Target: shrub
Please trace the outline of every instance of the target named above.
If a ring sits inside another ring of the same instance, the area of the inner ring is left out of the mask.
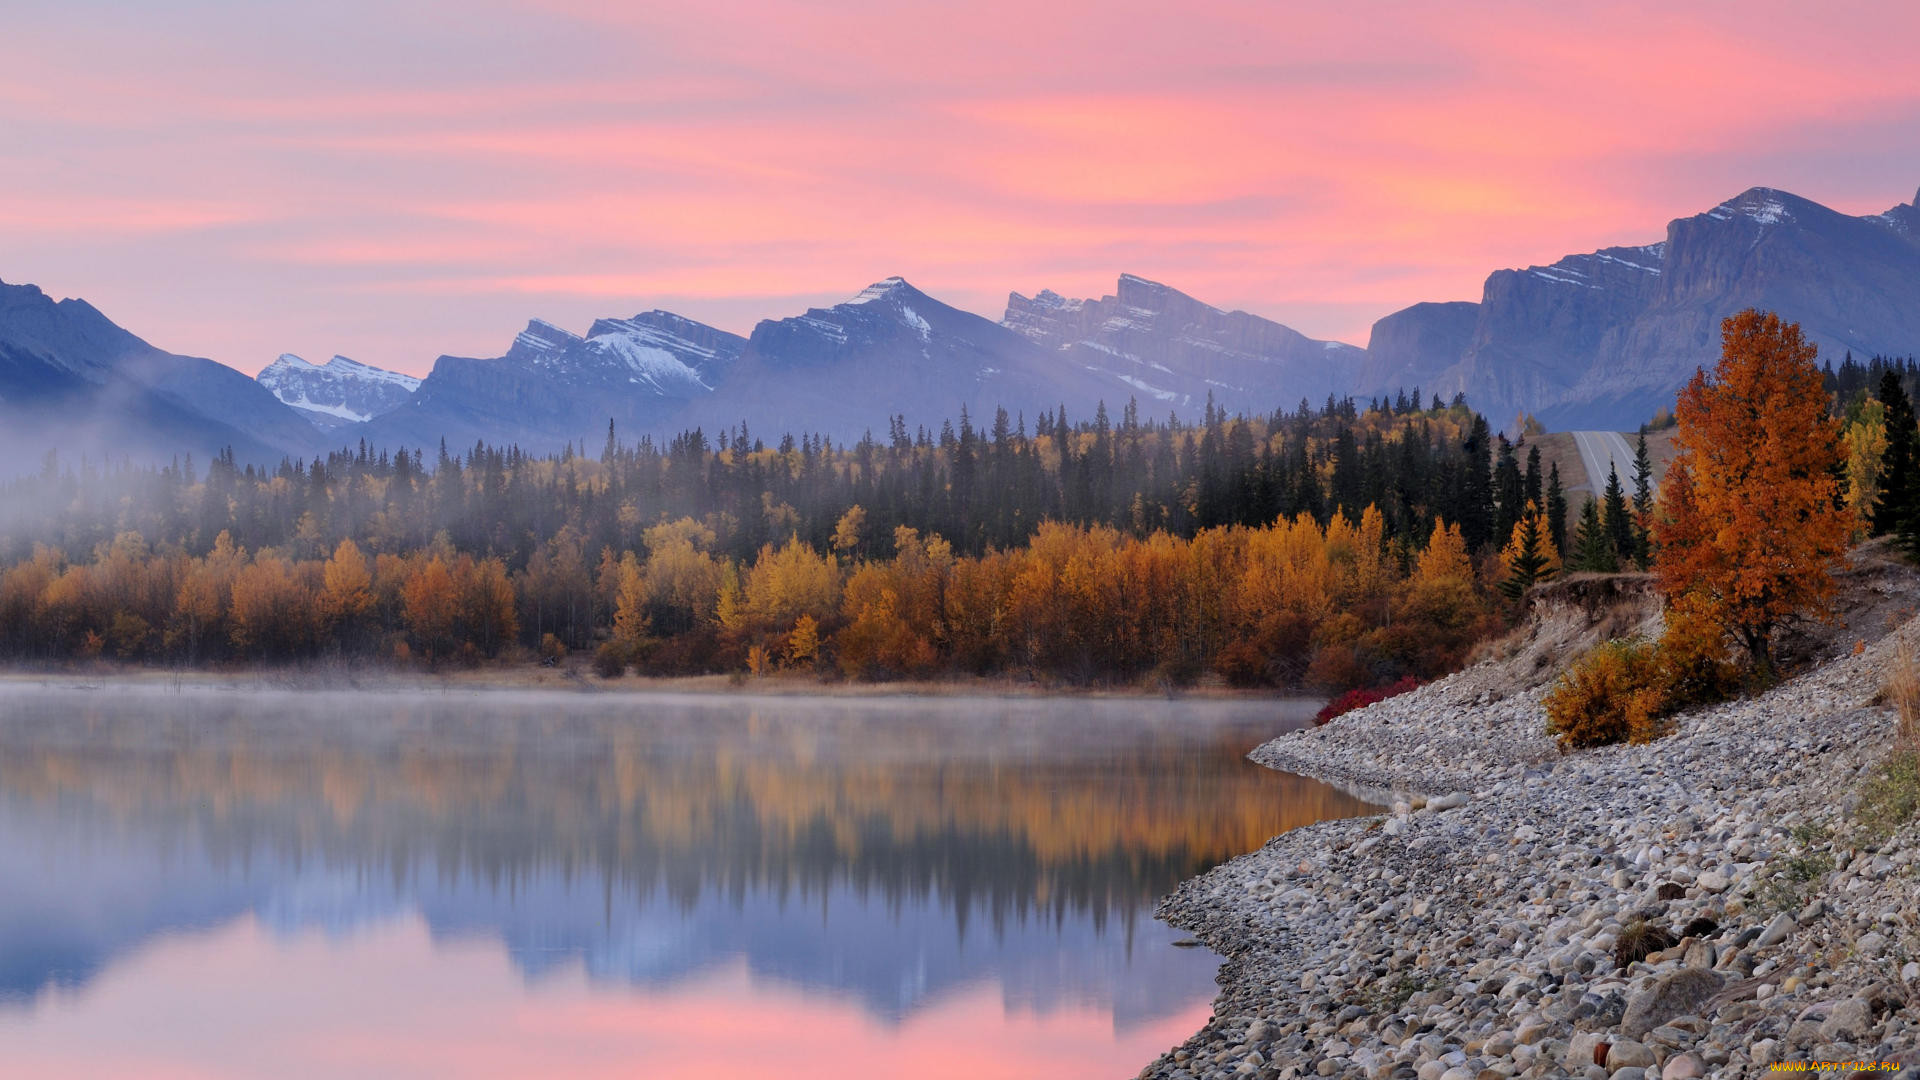
[[[1862,785],[1855,817],[1873,839],[1884,840],[1920,815],[1920,750],[1902,748],[1896,751],[1881,763],[1873,775]]]
[[[596,674],[605,679],[619,678],[625,673],[628,663],[628,651],[621,643],[610,640],[601,644],[595,651],[592,662],[592,667]]]
[[[1637,639],[1617,640],[1601,645],[1568,670],[1545,698],[1550,732],[1572,749],[1627,741],[1646,742],[1665,734],[1664,719],[1686,707],[1724,700],[1740,689],[1740,668],[1728,658],[1725,629],[1709,613],[1685,598],[1668,609],[1665,629],[1657,644]]]
[[[1667,712],[1663,673],[1654,647],[1638,639],[1608,641],[1594,649],[1568,670],[1545,697],[1549,732],[1557,736],[1565,747],[1580,748],[1629,741],[1646,742],[1660,734],[1659,721]]]
[[[1882,699],[1895,707],[1897,713],[1899,741],[1906,747],[1920,750],[1920,664],[1916,664],[1910,646],[1903,640],[1899,645],[1882,693]]]
[[[1409,674],[1386,686],[1350,690],[1333,699],[1315,715],[1315,724],[1322,725],[1343,714],[1416,689],[1421,684]]]
[[[1740,670],[1728,657],[1725,630],[1719,622],[1689,600],[1683,599],[1670,607],[1665,616],[1665,628],[1656,650],[1662,675],[1666,711],[1670,713],[1690,706],[1727,700],[1740,688]]]
[[[568,650],[564,642],[553,633],[545,633],[542,637],[538,652],[542,662],[557,663],[565,659],[568,654]]]

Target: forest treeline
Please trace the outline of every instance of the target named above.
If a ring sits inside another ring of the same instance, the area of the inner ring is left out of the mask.
[[[604,672],[688,673],[790,667],[872,678],[1005,671],[1080,682],[1156,675],[1182,682],[1212,670],[1237,683],[1345,689],[1443,673],[1500,620],[1497,584],[1512,577],[1516,549],[1556,566],[1563,541],[1545,508],[1564,505],[1557,474],[1492,431],[1463,401],[1421,403],[1419,393],[1369,402],[1337,400],[1253,419],[1208,408],[1201,424],[1141,421],[1134,405],[1072,424],[1061,409],[1026,422],[1000,411],[984,430],[965,416],[935,433],[892,422],[888,436],[841,447],[811,435],[768,446],[742,429],[625,444],[610,430],[601,452],[541,456],[480,444],[461,454],[355,448],[262,471],[224,456],[205,467],[72,466],[56,460],[0,489],[0,649],[22,659],[91,656],[184,663],[345,655],[465,662],[530,649],[550,658],[591,648]]]

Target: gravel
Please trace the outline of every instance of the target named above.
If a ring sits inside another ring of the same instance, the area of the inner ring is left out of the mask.
[[[1353,1076],[1385,1080],[1492,1080],[1503,1077],[1746,1077],[1780,1061],[1895,1061],[1920,1067],[1920,831],[1912,824],[1877,845],[1847,823],[1848,793],[1893,742],[1892,710],[1872,704],[1899,638],[1920,639],[1919,619],[1860,652],[1830,661],[1766,694],[1682,716],[1673,734],[1653,744],[1564,753],[1545,735],[1540,685],[1503,696],[1483,666],[1257,748],[1255,761],[1347,786],[1388,808],[1382,816],[1326,822],[1292,831],[1183,885],[1161,903],[1160,915],[1225,956],[1214,1017],[1204,1030],[1139,1073],[1158,1078]],[[1667,931],[1670,946],[1620,966],[1615,946],[1650,929]]]

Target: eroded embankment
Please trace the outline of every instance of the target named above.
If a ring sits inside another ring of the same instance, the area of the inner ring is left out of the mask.
[[[1161,915],[1227,956],[1214,1018],[1200,1034],[1141,1072],[1150,1077],[1349,1076],[1468,1080],[1503,1077],[1751,1076],[1777,1061],[1920,1060],[1920,832],[1911,821],[1889,837],[1869,837],[1850,819],[1845,797],[1892,746],[1893,710],[1874,704],[1900,641],[1920,642],[1920,580],[1881,559],[1848,576],[1847,621],[1805,648],[1839,653],[1765,695],[1689,714],[1661,742],[1563,755],[1544,734],[1543,687],[1580,643],[1630,626],[1650,609],[1621,598],[1552,597],[1502,657],[1312,731],[1283,737],[1256,750],[1256,761],[1366,790],[1401,793],[1392,814],[1299,828],[1186,884],[1162,902]],[[1618,966],[1620,939],[1650,934],[1651,956]],[[1856,655],[1846,646],[1853,635],[1872,642]]]

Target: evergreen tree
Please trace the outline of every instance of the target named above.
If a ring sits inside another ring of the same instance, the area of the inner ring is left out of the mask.
[[[1623,565],[1635,559],[1637,551],[1635,532],[1631,514],[1617,470],[1610,466],[1609,477],[1604,494],[1604,523],[1618,562]]]
[[[1643,571],[1651,566],[1652,548],[1650,526],[1653,501],[1652,490],[1652,469],[1644,427],[1639,433],[1634,462],[1634,491],[1633,502],[1634,518],[1635,562]]]
[[[1612,573],[1618,570],[1617,557],[1612,540],[1608,534],[1601,517],[1598,501],[1590,497],[1584,503],[1569,565],[1575,570],[1598,573]]]
[[[1498,447],[1494,469],[1495,512],[1493,542],[1497,546],[1505,546],[1522,514],[1524,506],[1524,482],[1513,445],[1502,434],[1498,439]]]
[[[1476,414],[1471,423],[1470,434],[1463,447],[1465,459],[1454,512],[1470,551],[1480,551],[1492,543],[1494,531],[1494,505],[1491,466],[1492,434],[1485,418]]]
[[[1895,535],[1903,546],[1913,551],[1920,536],[1920,428],[1916,427],[1915,411],[1898,375],[1890,369],[1882,378],[1878,396],[1883,406],[1886,441],[1879,481],[1880,497],[1871,517],[1874,535]]]
[[[1557,553],[1552,551],[1544,531],[1539,510],[1536,505],[1528,503],[1515,527],[1514,533],[1502,556],[1509,575],[1499,585],[1500,591],[1511,600],[1517,601],[1537,582],[1552,577],[1556,569]]]
[[[1566,521],[1568,506],[1556,463],[1550,464],[1545,499],[1549,530],[1556,549],[1563,552],[1567,551]]]
[[[1541,466],[1541,457],[1539,449],[1536,445],[1529,447],[1524,484],[1524,497],[1527,502],[1540,507],[1545,507]]]

